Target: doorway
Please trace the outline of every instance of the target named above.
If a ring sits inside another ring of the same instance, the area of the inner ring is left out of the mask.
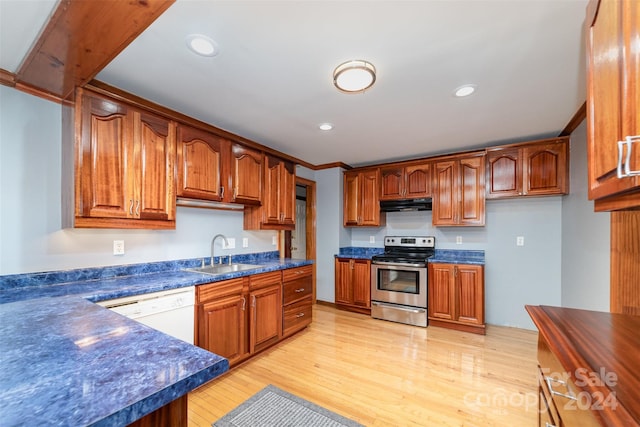
[[[284,240],[285,257],[290,258],[298,258],[314,260],[313,268],[314,272],[313,277],[313,301],[316,302],[316,273],[315,275],[316,263],[316,182],[300,177],[296,177],[296,223],[294,231],[285,231]]]

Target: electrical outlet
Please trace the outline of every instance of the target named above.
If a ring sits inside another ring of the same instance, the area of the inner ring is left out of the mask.
[[[113,254],[116,255],[124,255],[125,253],[124,240],[114,240],[113,243]]]
[[[242,247],[244,248],[248,248],[249,246],[249,239],[245,237],[242,240]]]
[[[517,236],[516,241],[516,245],[519,246],[524,246],[524,236]]]
[[[375,243],[375,236],[369,236],[369,243]]]
[[[235,247],[235,238],[227,238],[227,243],[228,243],[224,249],[234,249]]]
[[[460,244],[458,245],[462,244],[462,236],[456,236],[456,244]]]

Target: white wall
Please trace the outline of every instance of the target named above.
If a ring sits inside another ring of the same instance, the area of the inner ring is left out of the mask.
[[[534,326],[524,308],[525,304],[561,305],[561,197],[540,197],[542,198],[491,200],[486,202],[486,225],[482,227],[435,227],[431,226],[432,212],[407,212],[387,213],[387,226],[380,228],[352,229],[352,246],[382,247],[384,235],[431,235],[436,237],[436,247],[442,249],[485,250],[485,299],[487,323],[533,329]],[[521,247],[516,246],[516,236],[525,237],[525,245]],[[375,235],[376,243],[371,245],[368,238]],[[462,244],[456,244],[456,236],[462,236]]]
[[[584,122],[571,134],[571,169],[570,176],[571,194],[563,198],[562,213],[562,239],[563,243],[562,254],[563,265],[562,274],[562,306],[609,312],[610,298],[609,288],[610,280],[610,213],[594,213],[593,202],[588,200],[586,138],[586,122]]]
[[[274,231],[243,231],[243,213],[239,212],[189,208],[178,208],[176,230],[125,230],[61,229],[61,109],[59,105],[4,86],[0,86],[0,275],[86,267],[126,264],[210,256],[210,240],[217,232],[236,239],[236,249],[222,250],[218,241],[215,254],[234,254],[278,250],[271,243]],[[125,256],[113,256],[112,249],[114,239],[125,240]],[[249,248],[240,248],[243,236],[249,238]]]
[[[342,226],[342,216],[343,204],[342,191],[343,193],[342,168],[335,168],[316,171],[315,176],[317,194],[316,207],[316,218],[317,236],[316,247],[317,265],[316,270],[317,300],[335,302],[335,294],[334,255],[339,252],[339,247],[350,246],[350,235]]]

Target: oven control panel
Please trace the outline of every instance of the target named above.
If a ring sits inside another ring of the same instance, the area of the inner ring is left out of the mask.
[[[408,247],[433,248],[435,247],[435,236],[386,236],[384,240],[385,246]]]

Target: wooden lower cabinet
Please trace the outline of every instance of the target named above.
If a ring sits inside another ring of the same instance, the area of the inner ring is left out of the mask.
[[[228,359],[231,367],[256,353],[278,342],[282,337],[282,273],[277,271],[196,286],[196,329],[195,344]]]
[[[282,336],[282,276],[280,271],[276,272],[266,273],[251,276],[250,281],[250,292],[249,296],[250,300],[250,353],[256,353],[274,344],[280,340]]]
[[[428,317],[430,325],[443,327],[481,334],[485,334],[484,307],[484,267],[480,265],[429,263],[428,268]]]
[[[335,258],[335,303],[340,308],[361,313],[370,314],[371,306],[371,261],[364,259],[340,258]]]
[[[282,296],[283,314],[283,336],[288,336],[304,328],[310,324],[312,320],[313,288],[313,267],[309,265],[283,271],[283,292]]]
[[[196,308],[196,345],[224,357],[229,360],[230,365],[234,365],[248,357],[249,351],[247,339],[248,335],[247,312],[247,296],[245,292],[248,287],[248,278],[239,278],[198,286],[196,290],[197,303]]]

